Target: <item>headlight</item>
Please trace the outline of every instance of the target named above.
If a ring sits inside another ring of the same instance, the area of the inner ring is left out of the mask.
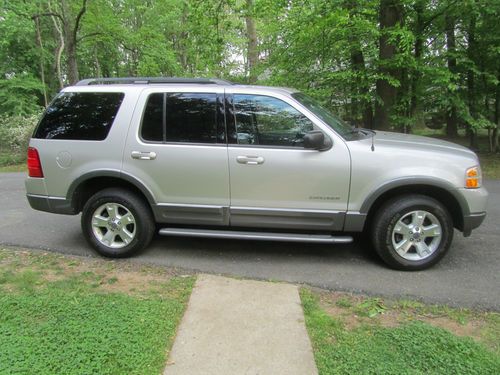
[[[482,175],[480,166],[475,166],[470,168],[469,167],[466,171],[465,178],[465,187],[469,189],[475,189],[481,187],[482,183]]]

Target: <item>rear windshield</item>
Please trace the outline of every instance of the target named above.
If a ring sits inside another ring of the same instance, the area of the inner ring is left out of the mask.
[[[107,136],[122,102],[124,94],[114,92],[102,93],[66,92],[57,96],[47,109],[33,136],[34,138],[51,139],[82,140],[93,140],[95,141],[104,140]]]

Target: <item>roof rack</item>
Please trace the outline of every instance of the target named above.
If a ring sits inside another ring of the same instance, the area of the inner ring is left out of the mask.
[[[122,78],[91,78],[82,80],[76,83],[76,86],[83,86],[99,84],[111,84],[115,83],[122,84],[208,84],[231,85],[234,83],[221,79],[195,78],[166,77],[124,77]]]

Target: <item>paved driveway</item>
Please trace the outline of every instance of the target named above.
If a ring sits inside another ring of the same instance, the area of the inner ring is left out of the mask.
[[[377,258],[358,243],[339,246],[227,240],[156,237],[148,250],[136,257],[133,261],[206,272],[260,279],[279,280],[306,284],[330,289],[396,297],[409,297],[437,303],[500,310],[500,181],[486,181],[485,185],[490,192],[489,214],[484,224],[468,238],[463,238],[459,232],[455,232],[455,240],[449,253],[438,265],[427,271],[413,272],[401,272],[388,269]],[[83,256],[97,256],[86,244],[80,230],[79,216],[60,216],[32,210],[26,201],[22,173],[2,173],[0,177],[0,244],[42,249]]]

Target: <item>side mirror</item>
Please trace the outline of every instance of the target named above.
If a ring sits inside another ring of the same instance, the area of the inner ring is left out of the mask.
[[[325,137],[324,133],[318,130],[314,130],[305,134],[303,139],[304,143],[304,149],[312,149],[321,151],[329,149],[333,145],[329,137]]]

